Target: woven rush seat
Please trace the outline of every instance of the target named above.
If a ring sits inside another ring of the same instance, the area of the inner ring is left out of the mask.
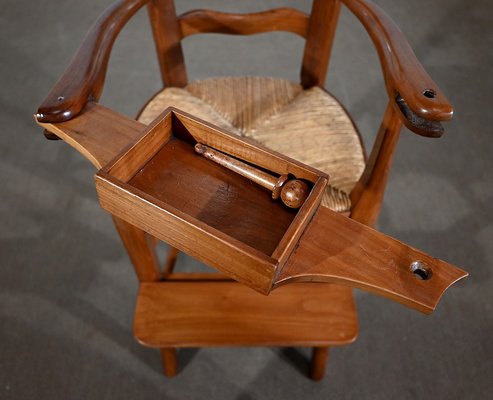
[[[330,182],[321,204],[337,212],[347,212],[352,208],[349,195],[365,168],[365,157],[359,133],[345,110],[334,97],[318,86],[305,90],[298,84],[284,79],[265,77],[220,77],[193,82],[184,88],[166,88],[154,96],[143,109],[137,120],[147,125],[166,108],[172,106],[187,112],[238,135],[250,138],[267,147],[329,174]]]

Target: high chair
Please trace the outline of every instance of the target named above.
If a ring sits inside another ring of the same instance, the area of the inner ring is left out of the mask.
[[[249,14],[234,14],[208,10],[194,10],[177,16],[173,0],[120,0],[111,5],[95,23],[69,66],[40,107],[35,117],[49,139],[61,138],[86,156],[100,170],[95,179],[102,206],[113,214],[115,225],[136,271],[140,284],[135,315],[134,331],[136,339],[145,346],[160,348],[165,374],[172,377],[177,371],[176,348],[214,346],[304,346],[313,348],[310,375],[315,380],[323,378],[329,347],[351,343],[357,336],[357,320],[351,286],[365,289],[425,312],[431,312],[447,287],[468,274],[372,230],[381,206],[392,159],[403,124],[418,135],[440,137],[444,131],[441,122],[452,118],[452,106],[421,66],[400,30],[378,6],[367,0],[314,0],[310,15],[291,8],[281,8]],[[355,123],[336,98],[324,86],[341,4],[347,7],[362,23],[378,51],[389,101],[368,159]],[[181,43],[189,36],[202,33],[248,35],[274,31],[288,31],[306,39],[299,82],[264,76],[217,77],[189,83]],[[135,121],[98,104],[113,43],[129,19],[142,7],[147,6],[164,87],[145,104]],[[200,141],[216,144],[218,149],[276,177],[285,173],[308,182],[311,194],[297,214],[271,199],[252,184],[194,155],[192,145]],[[172,270],[179,251],[184,251],[224,273],[179,273]],[[164,267],[160,268],[155,249],[158,240],[164,240],[171,244]],[[205,181],[214,188],[195,188]],[[165,150],[172,138],[176,150]],[[158,181],[166,167],[166,181]],[[175,168],[166,157],[176,157]]]

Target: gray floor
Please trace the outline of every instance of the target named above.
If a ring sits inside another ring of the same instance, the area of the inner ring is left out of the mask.
[[[180,351],[183,370],[174,380],[162,377],[158,353],[137,344],[132,337],[132,315],[137,285],[130,265],[107,214],[99,208],[92,180],[93,167],[63,142],[47,142],[30,116],[63,70],[93,20],[110,1],[1,0],[0,21],[0,118],[2,129],[0,137],[0,399],[188,399],[321,398],[374,399],[489,399],[493,390],[492,223],[492,80],[493,10],[490,0],[378,0],[408,37],[420,60],[455,105],[456,116],[442,139],[434,140],[403,132],[378,229],[469,270],[471,277],[448,291],[433,316],[426,316],[363,292],[356,292],[361,333],[355,345],[333,349],[325,380],[315,384],[304,376],[308,353],[302,349],[217,349]],[[303,41],[287,33],[244,38],[211,36],[192,37],[184,42],[190,78],[250,74],[275,75],[297,80]],[[368,146],[371,142],[386,103],[378,61],[370,42],[354,17],[343,11],[327,85],[355,117]],[[114,49],[103,103],[132,117],[160,84],[156,61],[145,14],[141,12],[128,26]],[[197,6],[236,11],[254,11],[283,3],[306,10],[309,1],[177,1],[180,12]],[[180,265],[187,267],[194,261],[183,257]]]

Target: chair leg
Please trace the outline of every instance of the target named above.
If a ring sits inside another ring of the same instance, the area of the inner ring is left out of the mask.
[[[168,254],[167,254],[162,275],[164,279],[174,272],[173,271],[177,258],[177,257],[180,252],[179,250],[171,246],[169,246]]]
[[[177,353],[175,348],[160,348],[162,362],[164,373],[167,377],[174,377],[177,373],[178,368],[177,365]]]
[[[310,372],[310,376],[313,380],[317,381],[321,380],[324,376],[329,354],[329,347],[314,347],[313,349],[311,363]]]
[[[117,217],[113,217],[113,220],[122,241],[130,258],[140,281],[159,281],[161,277],[157,255],[155,251],[155,246],[153,237],[129,223]]]

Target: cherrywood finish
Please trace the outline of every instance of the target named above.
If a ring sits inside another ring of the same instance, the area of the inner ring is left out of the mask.
[[[169,279],[172,275],[177,259],[178,254],[179,256],[180,251],[177,249],[171,246],[169,246],[165,261],[162,275],[163,279]]]
[[[184,281],[188,282],[193,281],[234,281],[230,277],[220,273],[216,272],[181,272],[183,273],[178,272],[174,272],[167,276],[167,281]]]
[[[366,28],[376,47],[381,61],[388,93],[408,128],[422,135],[437,137],[443,133],[438,121],[450,120],[453,110],[447,99],[424,70],[402,34],[392,21],[378,6],[367,0],[342,0]],[[37,118],[39,122],[61,122],[75,117],[89,101],[98,99],[102,91],[108,61],[114,41],[123,27],[139,8],[151,0],[121,0],[109,7],[93,26],[67,70],[38,109]],[[339,0],[315,0],[309,24],[302,70],[302,84],[306,87],[323,84],[339,11]],[[182,37],[181,26],[188,22],[178,23],[172,0],[153,0],[149,7],[149,12],[157,47],[163,79],[167,85],[184,86],[187,82],[180,42]],[[195,30],[208,29],[213,21],[232,20],[233,17],[219,17],[213,12],[201,10],[195,13],[185,14],[182,21],[191,21]],[[299,14],[289,12],[291,22],[287,23],[288,28],[300,25],[301,18]],[[281,14],[275,10],[268,19],[276,19]],[[199,22],[201,15],[208,22]]]
[[[207,224],[266,254],[271,255],[294,218],[294,214],[271,201],[268,193],[257,186],[250,184],[247,179],[240,179],[233,173],[196,155],[191,147],[181,141],[169,141],[128,183],[132,186],[170,206]],[[242,218],[249,221],[243,226]],[[277,219],[271,218],[278,212]]]
[[[226,13],[210,10],[194,10],[186,13],[179,16],[180,25],[183,38],[192,35],[202,33],[216,33],[229,34],[248,35],[276,31],[285,31],[294,33],[306,39],[308,30],[308,16],[303,12],[290,8],[278,8],[261,12],[245,14]]]
[[[98,169],[102,168],[126,146],[137,137],[137,136],[146,126],[96,103],[89,103],[85,108],[83,113],[74,118],[64,122],[52,123],[37,121],[39,125],[52,134],[62,139],[83,155]]]
[[[224,14],[206,10],[199,10],[186,13],[177,19],[173,0],[155,0],[148,6],[163,78],[167,85],[184,86],[187,81],[180,40],[191,33],[208,32],[216,29],[242,34],[253,33],[256,28],[248,21],[257,22],[258,29],[267,29],[267,24],[273,22],[273,29],[287,29],[300,34],[306,31],[307,40],[302,69],[302,84],[306,87],[313,85],[323,85],[341,3],[337,0],[326,1],[315,0],[308,25],[305,15],[290,9],[277,9],[251,15]],[[369,0],[343,0],[344,4],[359,18],[369,33],[378,51],[391,104],[399,117],[411,130],[426,136],[437,137],[444,133],[440,121],[450,119],[453,110],[447,100],[421,66],[401,32],[384,12]],[[112,5],[94,25],[68,69],[38,110],[37,119],[41,122],[56,122],[75,117],[89,100],[98,98],[103,86],[106,68],[112,45],[118,33],[131,16],[146,2],[126,0]],[[384,138],[379,134],[372,155],[380,154],[377,169],[372,163],[351,195],[353,206],[352,215],[362,222],[374,224],[380,208],[385,185],[377,182],[386,182],[386,177],[380,175],[380,171],[388,171],[390,164],[384,165],[386,160],[390,163],[391,157],[383,157],[380,149]],[[393,133],[393,147],[399,135]],[[286,23],[281,23],[281,17],[287,17]],[[383,126],[389,121],[385,116]]]
[[[160,348],[162,362],[164,373],[167,377],[173,377],[178,373],[177,353],[175,348]]]
[[[354,286],[386,296],[424,312],[432,312],[444,291],[452,284],[463,277],[468,276],[465,272],[421,253],[414,249],[358,223],[336,214],[321,206],[311,220],[309,226],[299,241],[292,242],[297,248],[275,280],[275,287],[293,280],[321,280]],[[139,228],[202,260],[210,265],[215,266],[234,278],[239,279],[235,264],[231,260],[238,262],[240,268],[246,268],[250,277],[240,281],[258,289],[262,287],[264,292],[268,292],[272,283],[273,272],[272,265],[273,261],[260,251],[253,259],[247,258],[242,244],[232,248],[230,253],[215,255],[210,247],[212,237],[222,238],[221,234],[216,231],[203,232],[197,242],[191,243],[187,237],[190,233],[189,223],[170,226],[169,215],[157,206],[141,212],[125,202],[134,195],[117,192],[116,199],[128,207],[126,212],[122,214],[120,205],[116,203],[116,208],[110,210]],[[410,271],[410,263],[415,260],[423,260],[434,270],[431,279],[424,281],[418,280]],[[78,134],[86,140],[92,139],[98,144],[99,135],[91,136],[91,124],[81,125]],[[232,153],[245,156],[245,151],[234,151],[233,141],[220,145],[210,138],[210,143]],[[62,135],[62,130],[69,122],[57,124],[42,124],[48,129]],[[184,119],[189,131],[203,126],[193,119],[188,120]],[[84,153],[89,159],[98,159],[86,150],[96,148],[90,142],[85,144]],[[300,168],[293,173],[304,173],[307,178],[312,170]],[[261,153],[257,158],[261,164],[268,158],[267,153]],[[160,229],[150,226],[162,224]],[[75,123],[83,115],[71,121]],[[284,170],[280,167],[276,167],[278,172]],[[110,191],[113,186],[109,185],[106,189]],[[231,140],[242,140],[225,136]],[[278,207],[274,211],[278,216]],[[110,115],[118,120],[117,115]],[[266,241],[271,236],[265,235]],[[151,221],[162,221],[156,224]],[[241,179],[236,176],[232,180]]]
[[[281,198],[283,204],[290,208],[297,209],[303,205],[309,194],[310,190],[309,186],[303,181],[296,179],[289,179],[289,175],[284,175],[277,177],[218,151],[202,144],[198,143],[195,146],[195,151],[206,158],[223,166],[256,183],[272,192],[272,199],[276,199]]]
[[[390,102],[387,108],[370,156],[364,171],[360,179],[350,195],[352,204],[351,214],[351,218],[359,222],[369,226],[374,226],[380,211],[394,153],[396,149],[402,125],[402,120]]]
[[[291,282],[327,282],[347,285],[365,290],[393,300],[424,313],[432,312],[446,289],[454,283],[468,275],[466,272],[441,260],[432,257],[351,219],[347,218],[324,207],[320,207],[307,228],[296,250],[280,272],[276,280],[275,287]],[[429,272],[429,279],[423,280],[411,270],[413,261],[421,261]]]
[[[37,122],[50,133],[62,139],[73,147],[88,159],[98,169],[107,164],[120,152],[141,133],[146,126],[136,121],[128,118],[96,103],[89,103],[85,108],[83,113],[68,121],[57,123],[47,123]],[[140,281],[156,281],[161,279],[154,240],[150,235],[121,219],[113,217],[114,223]]]
[[[157,283],[147,282],[140,285],[134,324],[134,333],[137,340],[143,345],[160,348],[173,347],[273,346],[327,346],[348,344],[355,340],[357,333],[354,301],[350,290],[342,286],[319,284],[298,284],[279,289],[266,297],[236,282],[220,281],[192,282],[188,281],[165,281]]]
[[[329,347],[314,347],[312,352],[312,356],[310,368],[310,376],[312,380],[318,381],[322,380],[324,376],[327,362],[329,357]]]
[[[174,114],[178,115],[174,129],[178,132],[193,132],[197,141],[207,145],[257,166],[281,175],[292,175],[315,184],[305,204],[298,212],[293,222],[287,229],[277,248],[271,256],[279,262],[279,266],[283,264],[296,245],[306,225],[311,218],[316,207],[319,203],[328,177],[320,171],[261,146],[256,142],[230,134],[214,126],[173,108]]]
[[[159,61],[162,80],[165,86],[184,87],[187,83],[187,76],[181,43],[182,36],[181,29],[177,19],[176,12],[173,0],[152,0],[148,5],[148,11]]]
[[[148,234],[125,221],[114,216],[113,220],[123,244],[135,269],[137,275],[140,282],[157,281],[161,280],[161,273],[159,269],[159,264],[152,237]]]
[[[245,16],[202,10],[188,12],[177,20],[173,0],[154,0],[148,7],[164,83],[173,86],[185,86],[187,81],[180,40],[191,34],[214,31],[230,33],[246,34],[269,30],[267,26],[272,23],[272,30],[289,30],[307,37],[302,67],[302,84],[306,87],[314,85],[323,85],[341,3],[337,0],[327,1],[315,0],[308,25],[302,13],[287,9],[279,9]],[[378,51],[390,100],[390,104],[407,127],[416,132],[426,136],[437,137],[443,134],[443,128],[438,121],[451,119],[452,109],[447,100],[421,66],[401,32],[384,12],[372,2],[363,0],[343,0],[344,4],[359,18],[369,33]],[[37,117],[39,121],[58,121],[75,116],[88,99],[98,97],[103,85],[107,62],[114,39],[119,31],[130,17],[144,2],[127,1],[111,7],[93,27],[70,67],[39,109]],[[390,121],[387,110],[366,171],[351,196],[353,205],[351,215],[359,221],[373,226],[380,210],[392,154],[397,142],[400,127],[395,118]],[[113,28],[107,33],[105,28],[111,24]],[[281,23],[281,17],[287,17],[286,23]],[[394,133],[385,136],[383,130]],[[98,95],[87,95],[92,91]],[[373,163],[378,158],[378,164]]]
[[[245,284],[256,288],[268,294],[275,269],[275,261],[264,253],[226,234],[219,231],[179,210],[172,211],[154,198],[139,192],[139,197],[144,201],[140,202],[141,208],[134,201],[137,192],[130,186],[124,185],[108,176],[99,175],[96,183],[101,205],[106,210],[158,238],[196,258],[228,274]],[[218,247],[218,243],[228,243],[227,247]]]
[[[177,132],[181,131],[193,132],[196,141],[225,153],[261,168],[268,170],[279,175],[291,174],[300,179],[304,179],[310,182],[315,183],[321,176],[328,178],[326,174],[312,167],[267,148],[261,145],[256,141],[248,138],[239,137],[230,133],[207,122],[177,109],[170,107],[174,114],[178,116],[177,123],[174,128]]]
[[[369,34],[377,50],[382,67],[389,99],[394,100],[400,95],[414,114],[427,120],[436,121],[446,121],[452,119],[453,109],[448,100],[424,69],[417,59],[413,51],[402,33],[385,12],[372,2],[368,0],[341,0],[348,8],[361,22]],[[413,123],[402,115],[404,122],[409,129],[422,135],[436,137],[441,135],[434,130],[429,131]]]
[[[101,186],[102,176],[107,184],[101,201],[120,196],[113,206],[115,224],[142,283],[137,307],[136,334],[160,347],[165,373],[172,377],[177,371],[176,351],[172,346],[200,341],[200,318],[204,315],[212,320],[220,317],[213,312],[220,304],[223,313],[216,323],[207,323],[207,329],[215,328],[204,345],[225,344],[232,338],[253,344],[293,345],[301,336],[292,334],[290,322],[296,321],[304,334],[337,334],[337,344],[354,339],[357,330],[350,288],[331,285],[293,285],[279,289],[266,298],[217,274],[175,274],[171,271],[179,249],[221,269],[229,275],[265,293],[289,282],[308,281],[334,282],[368,290],[424,312],[431,312],[448,286],[467,275],[464,271],[431,257],[322,207],[317,209],[312,197],[310,211],[303,207],[294,219],[274,209],[263,212],[264,223],[280,230],[275,234],[259,231],[257,239],[237,240],[228,252],[217,251],[217,242],[233,240],[219,231],[227,227],[220,225],[190,240],[190,222],[183,214],[180,223],[174,225],[167,210],[160,203],[144,208],[132,208],[132,188],[124,186],[124,193],[116,190],[122,186],[111,177],[99,175],[96,182]],[[62,138],[100,168],[123,151],[128,162],[114,169],[127,186],[131,180],[143,189],[153,187],[156,181],[138,182],[137,168],[160,153],[158,136],[147,138],[148,148],[139,142],[144,126],[94,103],[101,95],[111,48],[119,32],[137,10],[147,4],[164,85],[183,87],[188,83],[180,40],[190,35],[208,32],[248,34],[280,30],[292,32],[307,38],[302,65],[301,82],[305,88],[324,84],[341,3],[345,4],[364,25],[377,49],[383,69],[389,103],[365,173],[351,195],[353,206],[351,218],[369,225],[374,224],[380,208],[390,165],[402,122],[410,129],[423,136],[438,137],[444,133],[440,122],[452,118],[452,107],[418,61],[401,32],[380,8],[368,0],[315,0],[310,18],[298,11],[284,8],[246,15],[229,14],[206,10],[191,11],[177,18],[173,0],[120,0],[109,7],[92,28],[66,71],[39,108],[35,118],[51,138]],[[313,182],[317,171],[293,162],[286,168],[279,155],[261,151],[248,162],[281,175],[290,173]],[[312,337],[305,345],[315,346],[312,359],[311,375],[314,380],[323,377],[330,341]],[[217,140],[202,131],[204,143],[243,160],[248,144],[240,149],[235,139]],[[155,241],[146,231],[177,246],[169,251],[163,276],[160,271],[154,249]],[[200,122],[185,119],[175,126],[164,120],[164,125],[182,132],[200,129]],[[316,322],[318,317],[331,314],[331,323],[324,329]],[[176,303],[197,300],[189,309]],[[171,329],[160,330],[167,319],[172,319]],[[175,324],[177,320],[186,321],[191,318],[189,326]],[[249,270],[247,275],[237,272],[242,265]],[[303,319],[315,309],[316,313],[310,321]],[[248,336],[248,329],[262,329]],[[243,241],[254,245],[246,250]],[[169,310],[162,309],[163,304],[171,305]],[[283,268],[272,268],[276,261]],[[313,299],[327,301],[314,304]],[[228,177],[234,183],[240,178]],[[210,213],[206,218],[218,219]],[[301,224],[292,224],[297,217]],[[144,200],[151,200],[138,192]],[[196,284],[197,291],[189,291]],[[180,296],[184,291],[192,295]]]
[[[336,29],[340,8],[340,0],[314,0],[310,17],[308,34],[303,57],[301,73],[301,83],[304,88],[308,88],[312,86],[317,86],[324,87],[330,54],[332,47]]]
[[[69,66],[39,107],[36,116],[38,122],[58,122],[70,120],[80,113],[88,101],[97,101],[102,93],[108,62],[114,42],[118,34],[128,21],[142,6],[150,0],[127,0],[116,2],[105,10],[92,27],[71,62]]]
[[[245,143],[239,138],[176,110],[169,109],[160,116],[116,157],[96,175],[96,185],[102,207],[118,217],[192,255],[264,293],[269,292],[277,269],[286,261],[320,202],[327,180],[324,174],[252,144]],[[269,170],[279,170],[312,178],[313,188],[303,206],[296,212],[272,201],[262,188],[251,184],[249,180],[196,154],[193,147],[196,142],[224,143],[222,147],[231,147],[233,153],[240,154],[248,161],[263,160]]]

